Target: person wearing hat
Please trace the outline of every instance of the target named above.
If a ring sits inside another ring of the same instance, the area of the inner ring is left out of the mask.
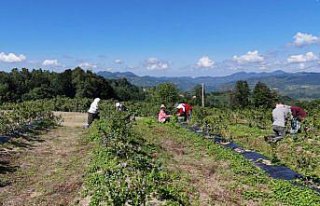
[[[158,121],[161,123],[165,123],[169,121],[171,116],[172,115],[168,115],[166,112],[166,108],[164,104],[161,104],[160,109],[160,111],[158,115]]]
[[[177,115],[179,120],[180,118],[182,121],[186,121],[189,122],[191,118],[192,112],[192,106],[186,103],[181,103],[176,106],[177,110]]]
[[[187,119],[186,109],[183,103],[181,103],[176,106],[178,119],[179,122],[185,122]]]

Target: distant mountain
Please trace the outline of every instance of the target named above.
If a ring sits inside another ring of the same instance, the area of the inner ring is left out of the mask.
[[[102,72],[98,72],[98,75],[102,76],[108,79],[126,78],[128,79],[131,78],[138,77],[138,76],[131,72],[111,72],[106,71]]]
[[[144,87],[155,86],[161,83],[168,82],[176,84],[178,88],[187,91],[191,89],[198,84],[205,83],[207,91],[223,91],[233,89],[233,88],[237,80],[246,80],[252,88],[259,81],[266,83],[269,87],[278,91],[282,94],[295,98],[320,98],[320,73],[298,72],[300,73],[287,73],[280,70],[268,73],[266,72],[259,73],[249,72],[251,73],[244,72],[240,72],[230,75],[222,77],[212,77],[208,76],[192,78],[193,77],[162,77],[142,76],[138,76],[130,72],[126,72],[122,73],[118,72],[114,73],[110,72],[98,72],[98,74],[108,79],[121,78],[125,78],[133,84]]]

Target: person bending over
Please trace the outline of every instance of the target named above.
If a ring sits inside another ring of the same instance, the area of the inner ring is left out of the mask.
[[[100,98],[95,98],[93,102],[92,102],[88,111],[88,126],[90,126],[95,119],[99,119],[99,109],[98,105],[100,101]]]
[[[166,112],[166,108],[164,104],[163,104],[160,106],[160,110],[158,114],[158,121],[161,123],[165,123],[169,121],[170,121],[170,119],[171,115],[168,115]]]
[[[290,119],[291,114],[290,107],[289,107],[286,105],[284,105],[279,102],[276,105],[275,110],[274,108],[272,112],[273,122],[272,126],[274,133],[275,131],[275,137],[271,138],[270,141],[275,143],[284,138],[286,133],[286,124],[289,117]]]
[[[307,116],[307,113],[300,107],[296,106],[292,106],[290,107],[292,116],[291,124],[291,128],[290,133],[293,134],[294,134],[300,131],[301,125],[301,124],[306,116]]]

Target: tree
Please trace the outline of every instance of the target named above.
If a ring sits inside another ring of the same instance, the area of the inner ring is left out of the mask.
[[[62,95],[73,98],[75,96],[76,92],[75,88],[73,87],[72,80],[72,70],[70,69],[68,69],[64,71],[64,72],[56,74],[52,79],[52,80],[51,84],[53,88],[55,88],[56,95]]]
[[[253,91],[253,102],[255,107],[259,107],[272,108],[274,105],[275,99],[276,97],[275,93],[270,90],[267,86],[267,85],[261,82],[258,82],[255,86],[255,87]]]
[[[240,81],[242,80],[236,82],[236,84],[234,94],[234,98],[232,103],[235,107],[239,107],[243,108],[248,106],[249,105],[249,101],[250,91],[247,81]]]
[[[117,100],[118,99],[122,101],[135,100],[143,100],[145,97],[145,95],[142,89],[132,84],[125,78],[119,78],[121,79],[116,79],[108,80],[110,84],[114,90],[117,96]]]
[[[35,100],[40,99],[53,98],[54,96],[54,88],[51,88],[45,85],[41,86],[43,87],[36,87],[28,92],[29,93],[24,94],[22,97],[23,100]]]
[[[171,83],[162,83],[164,84],[159,84],[156,88],[156,93],[155,91],[156,98],[159,103],[159,104],[163,103],[167,105],[172,104],[174,104],[178,99],[178,91],[177,86]]]
[[[75,87],[75,97],[77,97],[82,98],[80,97],[94,98],[99,97],[103,99],[115,98],[116,96],[113,89],[110,85],[108,81],[102,77],[95,74],[90,71],[86,72],[79,67],[78,67],[72,71],[72,84],[74,89]]]

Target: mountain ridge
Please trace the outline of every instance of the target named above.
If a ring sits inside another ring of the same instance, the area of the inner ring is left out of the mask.
[[[170,82],[176,85],[180,90],[189,91],[199,84],[204,83],[207,91],[224,91],[233,89],[235,83],[239,80],[243,80],[247,81],[251,88],[259,81],[267,84],[271,88],[278,91],[282,94],[295,98],[305,99],[306,98],[320,98],[320,73],[314,72],[302,72],[290,73],[279,70],[271,72],[238,72],[230,75],[219,77],[206,76],[196,77],[190,77],[186,76],[182,77],[169,77],[139,76],[131,72],[98,72],[97,74],[107,79],[121,78],[125,78],[130,82],[138,86],[145,87],[155,86],[161,83]]]

